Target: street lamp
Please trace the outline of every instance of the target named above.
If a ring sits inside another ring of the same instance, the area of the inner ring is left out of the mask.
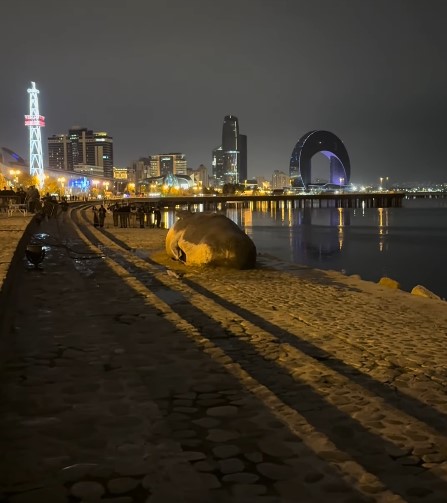
[[[18,178],[22,171],[18,170],[11,169],[10,172],[11,177],[13,177],[14,184],[18,184]]]
[[[380,182],[380,186],[379,189],[382,190],[383,177],[381,177],[379,178]]]

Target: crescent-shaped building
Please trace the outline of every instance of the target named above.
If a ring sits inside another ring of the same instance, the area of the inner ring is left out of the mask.
[[[346,149],[342,141],[334,134],[330,132],[321,130],[315,130],[309,132],[302,136],[295,146],[291,156],[289,173],[293,187],[308,187],[311,183],[311,159],[315,154],[320,152],[328,158],[330,162],[330,183],[340,186],[349,184],[350,180],[350,160]]]

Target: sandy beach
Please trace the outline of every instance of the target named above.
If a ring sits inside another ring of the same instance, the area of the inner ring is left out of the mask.
[[[74,224],[52,220],[43,223],[39,230],[49,250],[39,273],[19,267],[15,278],[28,293],[17,297],[7,359],[3,372],[2,384],[0,494],[2,502],[46,501],[186,502],[239,502],[444,501],[447,493],[447,407],[446,302],[414,296],[332,271],[321,271],[293,265],[260,254],[256,269],[243,271],[214,268],[190,268],[168,259],[164,251],[165,229],[114,228],[108,220],[105,229],[94,229],[89,211],[72,214]]]

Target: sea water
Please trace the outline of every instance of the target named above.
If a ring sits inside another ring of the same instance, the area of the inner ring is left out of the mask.
[[[283,260],[316,268],[338,270],[348,275],[357,274],[366,280],[377,281],[383,276],[387,276],[399,282],[402,289],[409,291],[416,285],[422,285],[443,298],[447,298],[447,199],[406,199],[402,208],[361,208],[357,209],[319,208],[293,208],[285,204],[273,208],[266,205],[256,208],[237,205],[227,210],[227,216],[237,223],[255,242],[258,252],[273,255]]]

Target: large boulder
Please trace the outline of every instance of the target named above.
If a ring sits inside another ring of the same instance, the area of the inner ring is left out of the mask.
[[[231,220],[222,214],[207,213],[178,212],[180,217],[169,230],[166,239],[166,252],[170,257],[183,262],[188,265],[212,265],[240,269],[254,268],[256,261],[256,247],[252,240]]]

